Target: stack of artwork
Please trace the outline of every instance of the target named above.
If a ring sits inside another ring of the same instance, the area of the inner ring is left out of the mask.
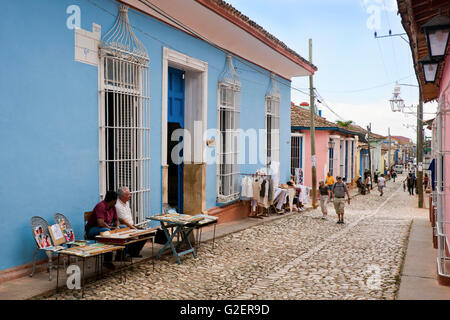
[[[64,237],[66,242],[71,242],[75,240],[73,230],[70,228],[68,228],[64,219],[60,219],[58,222],[59,226]]]
[[[44,231],[42,226],[41,225],[34,227],[34,233],[35,239],[39,247],[39,248],[43,249],[49,247],[53,246],[52,245],[49,235],[45,232]]]

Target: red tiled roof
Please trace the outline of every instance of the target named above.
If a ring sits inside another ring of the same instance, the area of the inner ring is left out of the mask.
[[[399,144],[405,144],[412,143],[412,140],[409,138],[402,136],[391,136],[391,137],[399,142]]]
[[[212,10],[226,19],[234,23],[277,51],[296,63],[304,66],[312,72],[317,71],[317,67],[302,57],[293,50],[288,47],[287,45],[271,34],[262,27],[253,21],[236,9],[233,6],[222,0],[194,0]]]
[[[296,106],[291,102],[291,126],[296,127],[310,127],[310,110],[304,108],[300,106]],[[338,125],[329,121],[322,117],[315,115],[315,126],[320,128],[325,127],[334,128],[338,127]]]

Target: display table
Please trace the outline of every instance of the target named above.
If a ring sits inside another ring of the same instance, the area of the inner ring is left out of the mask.
[[[199,222],[206,219],[200,215],[194,216],[182,214],[174,213],[168,213],[170,214],[165,214],[148,217],[146,218],[152,220],[159,221],[162,229],[166,237],[167,241],[161,250],[160,250],[155,259],[159,259],[163,252],[170,246],[178,264],[181,264],[180,256],[192,253],[194,258],[196,258],[195,250],[192,246],[190,240],[189,242],[189,237],[193,230],[198,226]],[[178,243],[176,249],[173,243],[173,240],[176,235],[181,235],[182,242]],[[187,245],[188,249],[177,253],[177,251],[183,244]],[[168,227],[175,227],[175,229],[170,236],[168,229]]]
[[[109,231],[103,232],[96,236],[97,241],[101,243],[111,244],[118,245],[126,246],[138,242],[143,241],[147,241],[151,239],[152,247],[152,256],[153,272],[154,270],[154,261],[153,256],[154,238],[158,228],[148,229],[140,229],[122,228]],[[132,263],[132,256],[131,258],[131,265]]]
[[[218,222],[218,217],[206,215],[197,215],[197,217],[203,217],[204,219],[199,221],[196,227],[194,228],[197,230],[196,239],[196,247],[199,247],[200,245],[201,238],[202,232],[203,227],[214,225],[213,237],[213,241],[212,246],[214,250],[215,237],[216,231],[216,226]]]
[[[97,259],[96,264],[96,269],[97,275],[103,273],[102,262],[103,254],[125,249],[125,246],[121,246],[108,244],[98,243],[88,244],[80,246],[76,246],[69,248],[57,251],[58,266],[59,262],[60,255],[72,256],[81,258],[83,260],[82,273],[82,298],[84,295],[85,268],[85,259],[94,257]],[[58,293],[59,277],[59,268],[57,268],[57,277],[56,290]]]

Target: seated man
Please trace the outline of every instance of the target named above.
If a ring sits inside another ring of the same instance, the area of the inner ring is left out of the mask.
[[[129,201],[131,197],[129,189],[126,187],[121,187],[117,192],[119,198],[115,206],[120,223],[132,229],[137,229],[134,225],[130,206],[128,201]],[[133,257],[141,257],[140,252],[146,243],[146,239],[142,241],[136,242],[128,245],[128,253]]]
[[[116,210],[115,205],[117,201],[117,193],[114,191],[107,191],[104,200],[98,203],[95,207],[92,214],[89,219],[87,223],[85,228],[86,230],[87,238],[91,240],[96,240],[96,236],[102,232],[109,231],[112,229],[116,229],[121,227],[119,221]],[[104,254],[104,266],[110,269],[116,269],[112,261],[112,252]]]

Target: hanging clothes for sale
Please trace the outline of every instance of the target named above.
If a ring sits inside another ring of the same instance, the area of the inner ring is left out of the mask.
[[[245,177],[242,179],[241,186],[241,198],[243,198],[248,199],[253,197],[253,179],[250,177]]]

